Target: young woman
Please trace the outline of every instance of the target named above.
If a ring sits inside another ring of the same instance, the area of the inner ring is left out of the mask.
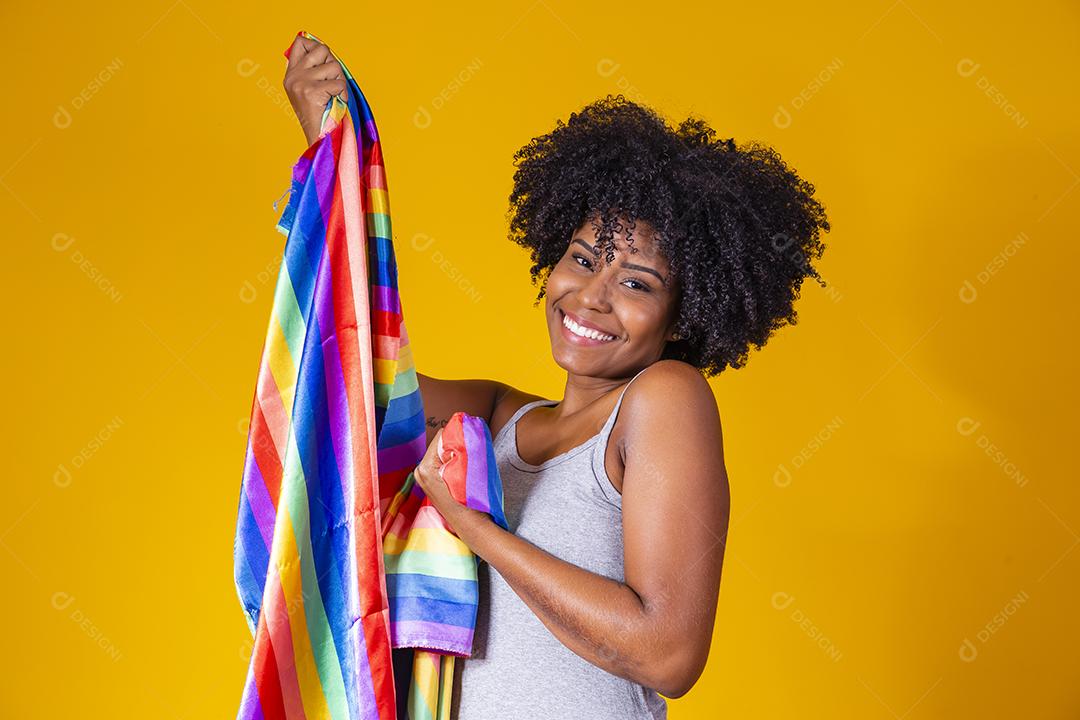
[[[458,535],[482,560],[474,656],[456,663],[456,716],[461,720],[520,718],[664,718],[666,701],[689,692],[704,669],[711,645],[729,514],[729,497],[718,408],[706,378],[745,364],[750,346],[760,348],[776,328],[798,320],[793,305],[805,277],[820,278],[809,262],[824,250],[818,236],[830,227],[813,190],[770,149],[755,145],[738,148],[697,118],[671,128],[653,111],[616,95],[591,104],[516,152],[510,238],[532,252],[531,280],[541,282],[553,361],[567,373],[562,400],[549,400],[492,380],[447,380],[419,375],[428,424],[429,449],[415,472],[418,482]],[[459,410],[488,420],[504,488],[505,511],[513,532],[504,531],[483,514],[459,506],[439,479],[435,442],[448,417]],[[310,145],[317,137],[321,114],[330,96],[346,88],[339,67],[325,46],[299,37],[284,84]]]

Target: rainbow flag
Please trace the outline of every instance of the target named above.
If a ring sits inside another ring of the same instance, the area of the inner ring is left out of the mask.
[[[404,486],[395,497],[387,514],[384,546],[386,575],[390,607],[391,639],[393,648],[416,648],[411,662],[412,679],[407,695],[398,700],[407,712],[400,716],[418,720],[449,720],[451,708],[454,658],[471,655],[478,601],[477,560],[469,548],[460,540],[417,485],[411,472]],[[504,529],[509,529],[504,512],[501,480],[498,472],[490,432],[484,420],[459,411],[450,417],[440,436],[436,451],[443,463],[439,473],[457,502],[487,514]]]
[[[320,135],[293,166],[290,200],[276,227],[287,239],[262,352],[251,416],[234,546],[234,579],[254,642],[240,708],[239,719],[423,720],[449,717],[453,657],[470,653],[475,614],[475,559],[414,485],[411,472],[427,449],[424,413],[398,292],[386,179],[378,133],[369,105],[343,62],[348,98],[333,97],[324,112]],[[450,444],[445,478],[458,500],[489,513],[504,525],[501,490],[484,421],[460,417],[461,437],[444,435]]]

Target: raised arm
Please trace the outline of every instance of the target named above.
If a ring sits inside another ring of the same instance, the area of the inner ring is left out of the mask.
[[[283,84],[287,96],[299,121],[309,147],[318,138],[323,111],[331,97],[345,91],[347,84],[340,65],[325,45],[314,40],[297,36],[291,47]]]

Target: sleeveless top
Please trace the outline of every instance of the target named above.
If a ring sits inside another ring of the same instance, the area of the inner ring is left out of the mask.
[[[577,655],[556,638],[494,568],[480,558],[478,569],[479,596],[472,657],[455,659],[453,720],[505,720],[512,717],[539,720],[586,718],[593,720],[667,719],[667,701],[655,691],[608,672]],[[620,582],[624,581],[621,495],[609,481],[604,462],[606,446],[624,396],[627,382],[601,431],[585,442],[538,465],[527,463],[518,455],[516,427],[522,415],[537,406],[559,404],[549,399],[529,402],[516,411],[493,440],[494,453],[503,484],[504,506],[511,531],[559,558]]]

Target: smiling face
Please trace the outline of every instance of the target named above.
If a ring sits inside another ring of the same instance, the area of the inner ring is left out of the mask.
[[[615,253],[611,263],[604,263],[606,253],[596,256],[592,253],[597,231],[590,218],[572,234],[565,252],[548,277],[546,288],[546,313],[553,356],[558,365],[573,374],[604,378],[625,376],[660,359],[666,343],[672,339],[679,296],[678,281],[672,275],[667,261],[658,251],[651,226],[639,219],[631,233],[633,252],[627,249],[624,230],[614,233]]]

